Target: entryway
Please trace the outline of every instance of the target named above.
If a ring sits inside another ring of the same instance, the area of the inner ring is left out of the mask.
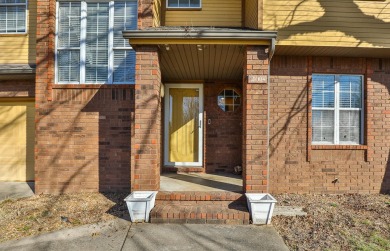
[[[167,84],[165,87],[165,110],[164,155],[164,166],[181,167],[202,167],[203,163],[203,127],[202,123],[203,113],[203,84]]]

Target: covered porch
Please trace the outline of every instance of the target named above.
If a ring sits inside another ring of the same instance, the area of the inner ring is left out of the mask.
[[[273,53],[276,33],[250,30],[217,28],[158,27],[160,28],[134,31],[123,31],[124,37],[128,39],[137,53],[136,69],[135,126],[132,144],[132,159],[131,182],[132,190],[152,190],[164,192],[231,192],[236,193],[266,191],[268,178],[267,143],[268,76],[269,60]],[[236,166],[242,167],[242,174],[233,174]]]

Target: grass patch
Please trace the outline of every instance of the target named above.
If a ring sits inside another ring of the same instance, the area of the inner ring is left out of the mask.
[[[78,219],[73,219],[72,218],[71,223],[76,226],[81,225],[82,225],[82,222]]]
[[[382,237],[382,236],[377,233],[372,233],[370,237],[366,240],[360,237],[354,237],[350,239],[351,246],[352,246],[354,250],[363,251],[385,251],[390,250],[390,240],[387,239]]]
[[[366,219],[362,221],[361,222],[361,223],[368,226],[372,225],[372,222],[370,220]]]
[[[17,228],[18,231],[23,232],[28,232],[31,228],[31,226],[27,225]]]
[[[11,199],[7,199],[3,200],[1,203],[0,201],[0,205],[5,205],[5,204],[13,202],[13,200]]]
[[[370,238],[371,241],[376,244],[384,250],[390,250],[390,240],[382,237],[382,236],[377,233],[374,233]]]

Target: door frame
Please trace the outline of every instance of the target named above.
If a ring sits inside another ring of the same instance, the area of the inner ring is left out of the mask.
[[[203,88],[203,84],[188,84],[182,83],[184,84],[165,84],[164,93],[164,153],[164,166],[185,167],[203,167],[203,153],[204,149],[203,142],[204,135],[203,115],[204,103]],[[198,145],[199,143],[198,150],[199,148],[198,157],[198,162],[169,162],[169,98],[169,90],[172,88],[193,88],[199,90],[199,114],[198,119],[199,126]]]

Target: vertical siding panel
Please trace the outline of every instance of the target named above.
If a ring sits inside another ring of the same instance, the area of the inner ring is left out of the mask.
[[[263,0],[264,4],[264,17],[262,18],[264,30],[278,30],[278,37],[279,45],[300,45],[308,46],[312,45],[331,46],[362,47],[375,47],[390,48],[390,33],[388,32],[390,25],[390,15],[389,0],[379,1],[362,1],[340,0],[338,1],[326,0],[321,1],[313,0],[302,1],[298,0]]]
[[[242,4],[241,0],[227,0],[223,1],[217,0],[202,0],[202,10],[166,10],[165,17],[165,26],[206,26],[229,27],[241,27]]]
[[[258,9],[258,3],[259,5],[258,0],[245,0],[245,27],[251,28],[254,29],[258,29],[258,14],[259,16]]]

